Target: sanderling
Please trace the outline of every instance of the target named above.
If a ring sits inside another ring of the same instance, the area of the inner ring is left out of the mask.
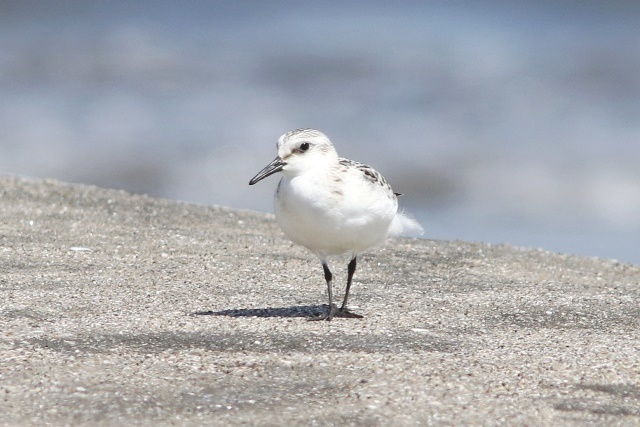
[[[313,129],[297,129],[282,135],[277,142],[278,156],[249,181],[250,186],[277,172],[283,172],[275,193],[275,213],[278,224],[291,241],[305,247],[316,255],[322,264],[328,291],[329,307],[325,314],[310,319],[312,320],[330,320],[334,317],[363,318],[347,309],[347,303],[358,255],[371,248],[380,244],[390,235],[422,234],[422,227],[414,220],[398,212],[397,196],[382,175],[367,165],[339,157],[328,137],[321,132]],[[338,309],[333,303],[332,275],[327,262],[328,256],[348,254],[350,258],[346,288],[342,306]]]

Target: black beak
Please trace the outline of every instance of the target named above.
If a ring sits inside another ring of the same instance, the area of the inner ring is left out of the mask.
[[[276,157],[275,159],[264,168],[255,176],[250,180],[249,185],[252,185],[265,178],[275,173],[280,172],[287,163],[283,161],[280,157]]]

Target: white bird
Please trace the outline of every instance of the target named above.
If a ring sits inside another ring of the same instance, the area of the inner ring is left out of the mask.
[[[358,255],[369,249],[382,243],[389,235],[422,234],[422,227],[414,220],[398,212],[397,196],[382,175],[367,165],[339,157],[328,137],[320,131],[312,129],[296,129],[281,136],[277,144],[278,156],[249,181],[250,186],[277,172],[283,173],[275,193],[275,212],[277,223],[291,241],[305,247],[317,256],[322,264],[328,291],[329,305],[327,312],[309,320],[330,320],[334,317],[363,318],[347,309],[347,303]],[[348,254],[351,260],[348,266],[348,276],[343,303],[339,310],[333,303],[332,275],[327,262],[328,256]]]

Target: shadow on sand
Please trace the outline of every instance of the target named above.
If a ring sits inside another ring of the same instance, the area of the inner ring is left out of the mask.
[[[309,317],[315,317],[327,310],[327,305],[313,305],[311,306],[297,306],[273,308],[239,309],[230,309],[218,311],[201,311],[190,314],[193,316],[218,316],[241,317],[256,317],[271,318],[276,317],[280,318]]]

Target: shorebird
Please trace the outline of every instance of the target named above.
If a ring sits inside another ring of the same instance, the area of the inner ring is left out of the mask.
[[[295,129],[281,136],[277,143],[278,156],[249,181],[250,186],[277,172],[283,172],[275,193],[275,212],[277,223],[291,241],[306,248],[318,257],[322,265],[327,286],[329,304],[326,312],[309,320],[331,320],[336,317],[363,318],[347,309],[348,297],[357,263],[357,257],[365,251],[382,243],[389,235],[422,234],[422,227],[414,220],[398,212],[397,196],[383,176],[368,165],[339,157],[328,137],[320,131],[312,129]],[[347,282],[342,306],[338,309],[333,302],[332,275],[327,261],[330,256],[348,254],[349,258]]]

